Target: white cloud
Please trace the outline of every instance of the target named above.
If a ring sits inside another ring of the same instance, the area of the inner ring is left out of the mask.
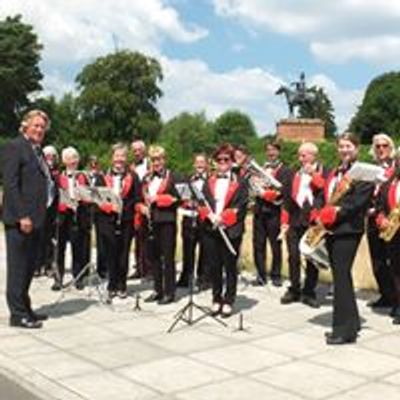
[[[154,54],[158,52],[161,41],[166,37],[176,41],[189,43],[200,39],[207,35],[207,31],[200,27],[186,27],[175,9],[165,4],[163,0],[132,1],[128,0],[99,1],[95,0],[70,0],[66,1],[56,0],[42,0],[37,2],[22,0],[3,0],[0,5],[0,18],[19,13],[23,15],[23,21],[33,24],[41,40],[44,44],[44,57],[51,62],[58,63],[84,60],[99,56],[114,49],[113,34],[118,40],[118,45],[122,48],[132,48]]]
[[[280,119],[287,116],[287,108],[284,98],[275,95],[276,89],[283,83],[288,84],[283,79],[260,68],[245,69],[239,68],[222,73],[212,72],[204,61],[196,60],[183,61],[162,58],[162,62],[165,78],[163,85],[164,95],[160,102],[160,108],[163,118],[166,120],[184,111],[194,112],[205,111],[208,118],[215,118],[228,109],[238,109],[248,114],[253,120],[259,133],[262,134],[274,132],[276,122]],[[325,89],[335,108],[336,122],[340,130],[344,131],[362,98],[363,91],[340,88],[329,76],[319,74],[309,77],[309,85],[317,85]]]
[[[238,109],[250,115],[255,123],[259,133],[272,132],[275,128],[275,121],[286,114],[284,101],[273,94],[283,81],[279,78],[260,68],[243,69],[239,68],[222,73],[218,73],[210,70],[207,64],[200,60],[192,60],[186,61],[166,59],[165,57],[161,59],[165,78],[163,85],[164,95],[160,102],[160,108],[164,119],[168,119],[184,111],[194,112],[205,111],[208,118],[215,118],[228,109]]]
[[[246,25],[263,29],[297,38],[308,43],[311,51],[318,59],[330,62],[345,62],[355,59],[376,63],[384,62],[397,64],[400,57],[400,3],[392,0],[338,0],[334,1],[290,0],[283,1],[273,0],[213,0],[216,13],[222,17],[234,19]]]
[[[361,104],[364,93],[364,90],[358,89],[347,89],[339,87],[331,78],[323,74],[316,74],[310,78],[309,85],[311,86],[315,85],[324,89],[332,103],[335,111],[336,119],[335,121],[338,127],[339,132],[344,130],[348,127],[350,120],[356,111],[358,106]]]

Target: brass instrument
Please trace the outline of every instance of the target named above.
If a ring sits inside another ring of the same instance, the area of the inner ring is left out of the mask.
[[[328,232],[328,231],[320,221],[316,224],[308,228],[305,234],[305,243],[312,248],[316,248]],[[333,206],[337,205],[341,198],[347,193],[351,186],[352,180],[348,176],[344,176],[340,183],[339,183],[330,197],[327,204]]]
[[[256,193],[258,193],[268,188],[279,190],[282,188],[282,184],[275,178],[270,174],[265,171],[253,158],[247,163],[247,170],[250,176],[250,185],[252,190]]]
[[[397,204],[396,207],[391,210],[388,216],[389,223],[387,227],[381,230],[381,231],[378,236],[386,242],[390,242],[398,231],[400,227],[400,204]]]
[[[384,169],[381,167],[367,163],[361,162],[355,162],[346,174],[338,184],[333,192],[330,196],[327,205],[336,206],[342,198],[349,190],[354,182],[360,181],[369,182],[385,181]],[[325,228],[321,222],[308,228],[302,238],[302,247],[301,251],[304,256],[314,262],[317,266],[321,266],[322,264],[317,258],[317,253],[322,255],[322,247],[327,256],[324,238],[329,231]],[[399,227],[400,225],[400,204],[399,206]],[[327,264],[329,260],[326,256]]]

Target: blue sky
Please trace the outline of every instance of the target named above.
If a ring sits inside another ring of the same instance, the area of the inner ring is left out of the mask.
[[[400,57],[400,2],[389,0],[338,0],[334,2],[309,0],[105,0],[101,2],[94,0],[0,0],[0,18],[21,12],[24,21],[33,25],[45,47],[42,64],[45,93],[60,96],[67,91],[75,90],[74,77],[85,64],[114,50],[113,36],[117,38],[118,47],[141,51],[160,60],[165,78],[161,85],[164,93],[159,105],[164,121],[183,111],[205,111],[209,118],[215,118],[225,110],[235,108],[247,113],[252,117],[260,134],[274,131],[276,121],[287,115],[284,99],[273,95],[278,86],[298,78],[301,71],[305,72],[309,85],[316,84],[325,88],[335,107],[337,123],[344,130],[356,109],[370,80],[380,73],[398,69]]]

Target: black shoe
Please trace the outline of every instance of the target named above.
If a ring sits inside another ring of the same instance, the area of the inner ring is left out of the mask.
[[[158,304],[163,305],[165,305],[173,303],[175,301],[175,297],[172,295],[168,295],[170,296],[165,296],[165,297],[159,300],[158,299]]]
[[[31,315],[32,319],[36,320],[37,321],[44,321],[48,320],[48,315],[34,312],[32,310]]]
[[[290,290],[287,290],[280,300],[281,304],[290,304],[295,302],[299,302],[301,298],[300,294],[294,292]]]
[[[54,291],[61,291],[62,289],[62,285],[61,283],[56,281],[56,283],[55,281],[51,287],[51,290]]]
[[[372,308],[375,309],[392,307],[393,306],[392,302],[391,302],[383,297],[381,297],[374,301],[370,301],[367,305],[367,306]]]
[[[187,288],[189,287],[189,283],[187,279],[184,279],[180,278],[177,283],[176,286],[182,288]]]
[[[128,295],[126,290],[121,290],[117,291],[117,296],[121,299],[125,299],[129,296]]]
[[[355,343],[357,339],[356,336],[350,337],[348,337],[336,336],[332,334],[333,335],[328,335],[326,338],[326,344],[329,345],[341,345],[346,344]]]
[[[13,327],[17,327],[29,329],[37,329],[42,328],[43,325],[42,322],[29,317],[25,317],[21,318],[10,318],[9,326]]]
[[[159,301],[163,299],[162,295],[159,294],[155,292],[152,292],[148,297],[144,299],[144,302],[148,303],[153,302]]]
[[[144,276],[140,273],[141,272],[137,270],[126,279],[131,280],[141,279]]]
[[[302,295],[301,300],[302,303],[309,306],[309,307],[314,308],[319,308],[320,306],[320,305],[316,298],[312,296],[308,295]]]
[[[263,278],[259,277],[257,277],[255,281],[252,282],[252,286],[262,287],[266,285],[267,284],[267,280]]]
[[[273,277],[272,280],[272,285],[276,287],[281,287],[282,285],[282,279],[279,277]]]
[[[79,281],[75,283],[75,288],[80,291],[84,289],[84,283],[80,281]]]

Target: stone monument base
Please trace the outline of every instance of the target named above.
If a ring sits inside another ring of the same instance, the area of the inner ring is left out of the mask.
[[[321,141],[325,139],[325,131],[324,122],[320,119],[293,118],[294,119],[284,119],[280,120],[277,124],[277,140],[303,141]]]

